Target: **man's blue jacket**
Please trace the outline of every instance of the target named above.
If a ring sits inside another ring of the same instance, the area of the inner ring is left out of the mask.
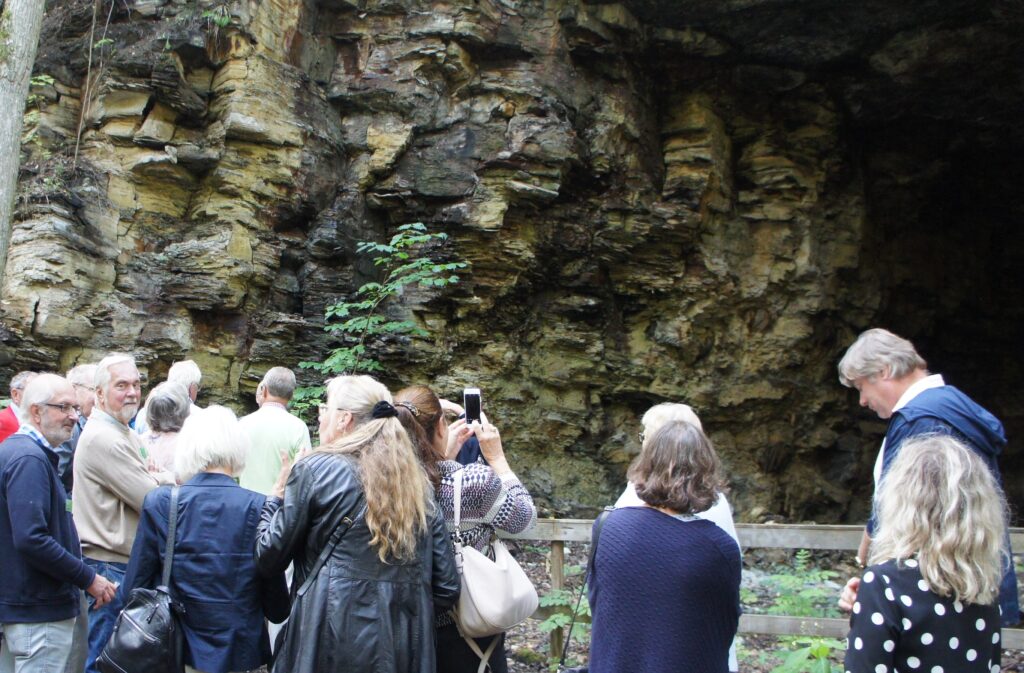
[[[58,457],[55,453],[28,435],[13,434],[0,445],[0,623],[39,623],[65,620],[79,615],[79,589],[86,589],[95,580],[95,571],[82,562],[79,540],[70,509],[70,500],[57,474]]]

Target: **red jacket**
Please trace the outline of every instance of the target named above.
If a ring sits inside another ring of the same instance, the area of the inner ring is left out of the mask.
[[[16,432],[20,426],[20,422],[11,406],[9,406],[0,412],[0,443]]]

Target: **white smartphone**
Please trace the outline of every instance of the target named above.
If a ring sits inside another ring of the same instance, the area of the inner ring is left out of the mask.
[[[481,418],[481,411],[482,405],[480,388],[464,388],[463,399],[466,418],[466,423],[480,422]]]

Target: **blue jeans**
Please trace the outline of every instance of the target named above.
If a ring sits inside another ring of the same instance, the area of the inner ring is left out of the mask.
[[[109,639],[118,616],[123,606],[119,591],[113,601],[98,609],[94,610],[95,599],[88,594],[89,615],[88,652],[85,669],[86,673],[100,673],[96,661]],[[119,585],[123,580],[126,569],[126,564],[115,562],[100,561],[83,557],[84,563],[94,569],[98,573],[110,581]]]
[[[36,623],[3,623],[3,642],[0,648],[0,673],[63,673],[71,650],[74,627],[76,618],[61,621]]]

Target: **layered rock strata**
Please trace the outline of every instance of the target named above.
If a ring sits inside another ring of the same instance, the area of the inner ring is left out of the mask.
[[[66,368],[112,349],[135,352],[151,382],[161,380],[172,360],[193,357],[205,371],[203,403],[226,402],[242,408],[266,367],[322,357],[331,342],[322,330],[324,308],[373,276],[373,267],[354,253],[357,241],[384,238],[399,224],[420,221],[452,237],[436,255],[472,262],[459,285],[444,295],[417,289],[392,309],[426,327],[431,337],[377,345],[393,383],[430,382],[447,395],[477,384],[507,443],[512,462],[548,512],[585,512],[614,498],[637,447],[638,416],[654,402],[683,399],[697,409],[724,459],[736,506],[745,519],[859,519],[866,513],[870,464],[882,424],[855,410],[855,399],[836,382],[835,361],[859,330],[881,321],[932,347],[973,386],[965,335],[943,341],[942,321],[957,323],[970,288],[948,293],[928,254],[914,254],[905,227],[923,237],[937,185],[957,181],[949,158],[956,148],[1024,144],[1005,114],[1021,93],[997,90],[1019,17],[1008,3],[940,2],[915,11],[832,3],[834,14],[806,21],[810,3],[672,1],[589,4],[571,1],[128,0],[94,2],[61,0],[48,10],[36,71],[54,81],[36,86],[28,117],[21,199],[3,291],[3,368]],[[998,250],[1001,268],[1019,260],[1020,242],[1005,243],[999,212],[975,219],[990,235],[981,244],[954,223],[936,235],[940,257],[969,239],[973,267]],[[981,399],[1020,425],[1008,374]],[[985,58],[999,66],[959,89],[940,79]],[[974,282],[1002,300],[1022,290],[983,279]],[[984,118],[962,98],[965,93],[979,95]],[[945,297],[945,307],[928,313],[934,297]]]

